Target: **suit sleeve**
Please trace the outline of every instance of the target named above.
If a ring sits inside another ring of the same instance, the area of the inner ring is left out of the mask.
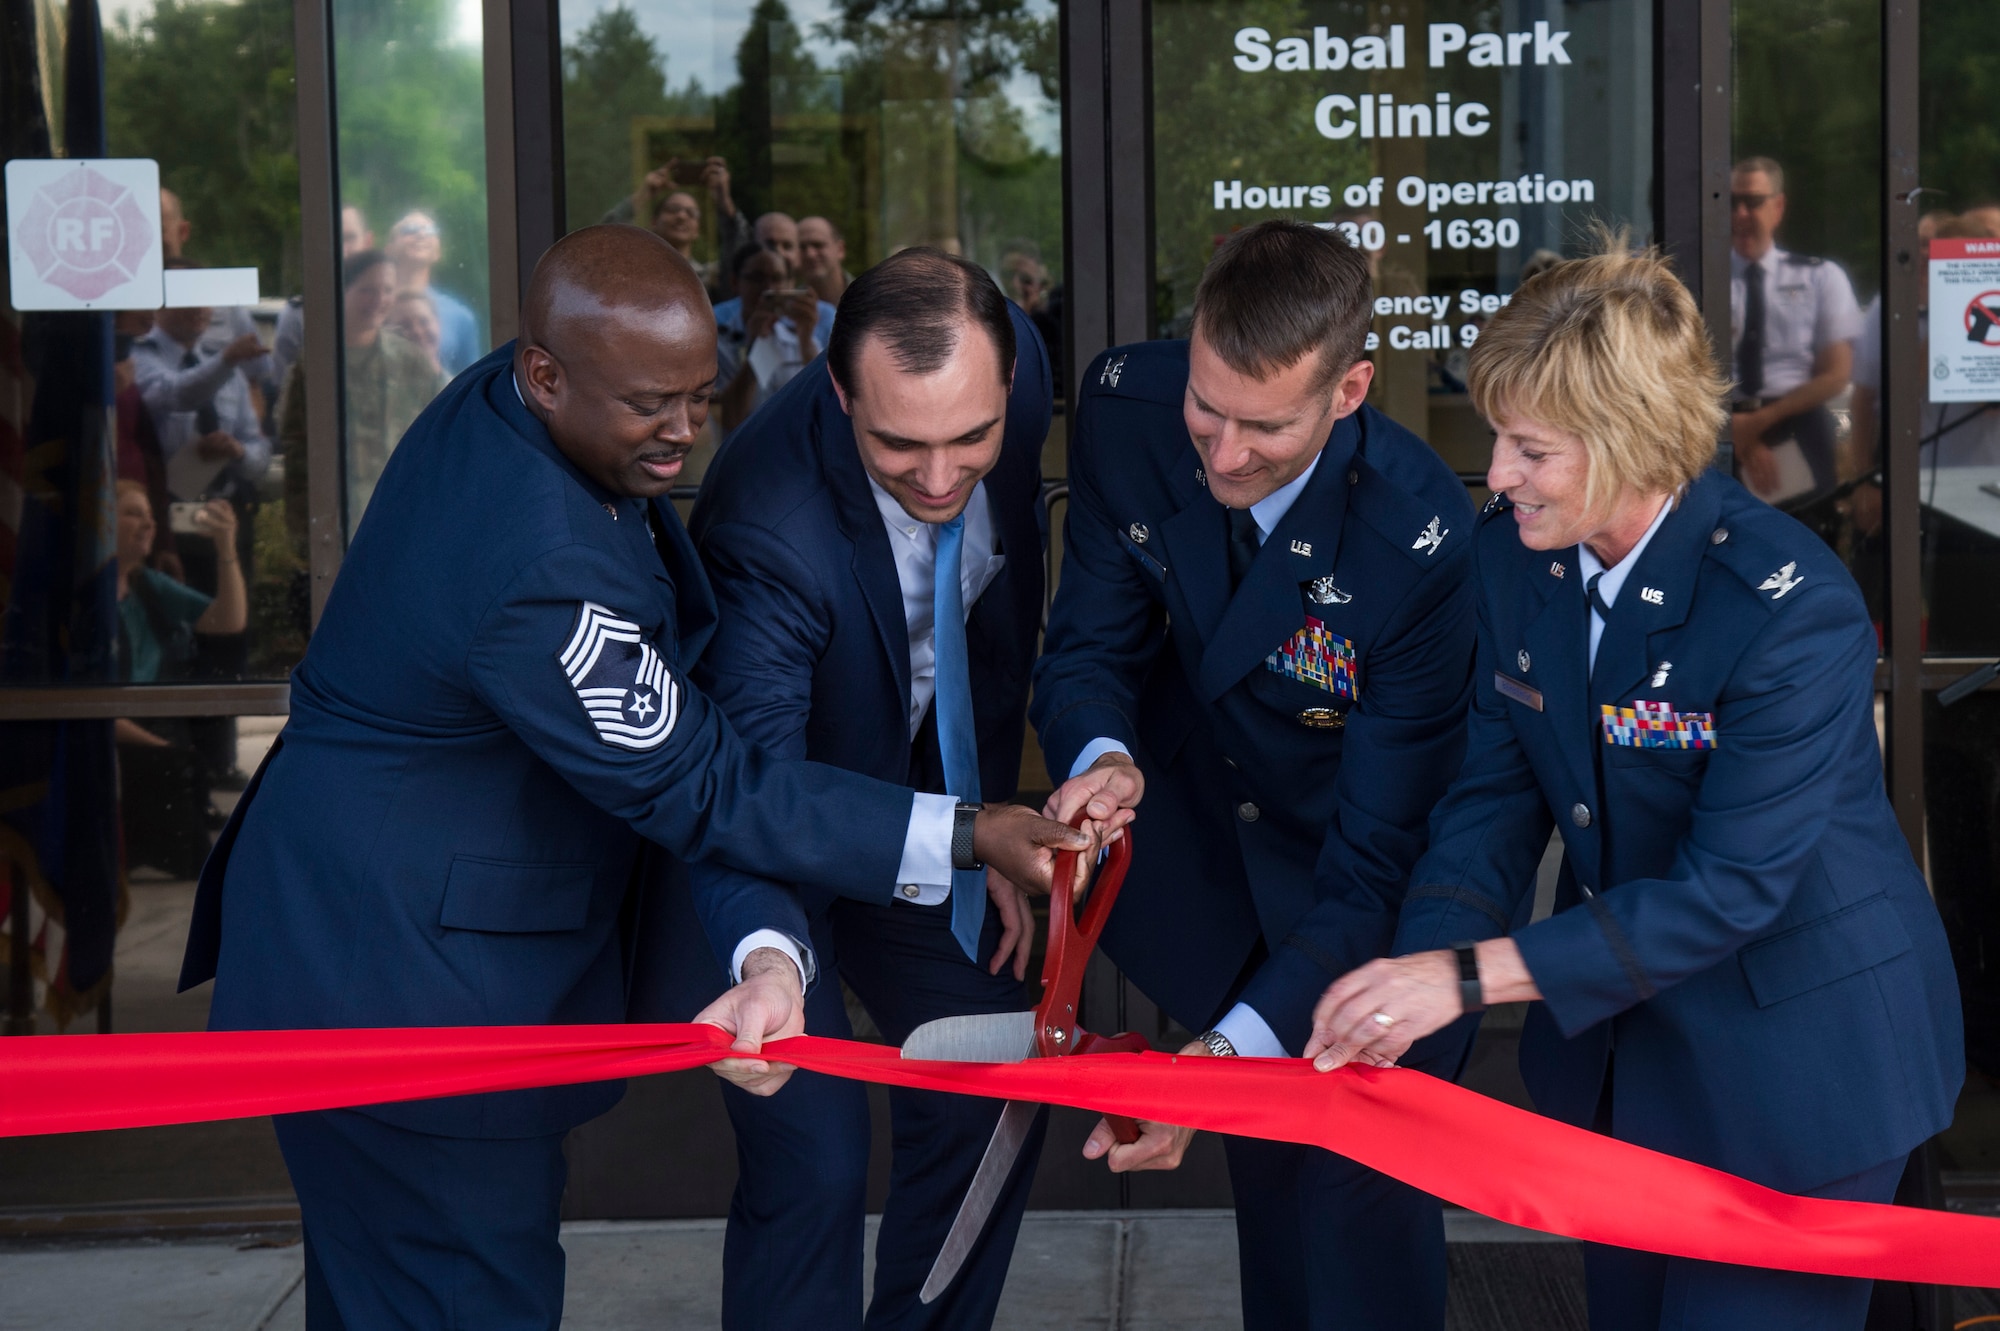
[[[792,549],[767,530],[744,523],[720,523],[705,533],[701,551],[717,598],[718,626],[694,674],[698,683],[742,738],[778,760],[803,761],[815,673],[832,632],[829,617],[813,571]],[[758,899],[763,893],[780,892],[796,902],[792,889],[744,868],[712,860],[690,864],[689,873],[696,900]],[[885,877],[867,885],[863,899],[879,903],[893,898],[893,880]],[[725,962],[736,941],[728,930],[711,930],[710,943]]]
[[[1095,430],[1100,401],[1084,397],[1069,448],[1070,495],[1065,520],[1061,579],[1051,612],[1042,656],[1035,666],[1031,713],[1053,782],[1060,786],[1083,747],[1098,737],[1114,739],[1130,752],[1136,747],[1135,717],[1140,686],[1164,638],[1164,616],[1138,562],[1124,551],[1122,533],[1113,520],[1096,479]]]
[[[1716,706],[1717,746],[1703,773],[1688,829],[1669,872],[1657,878],[1624,881],[1516,935],[1523,958],[1560,1030],[1572,1036],[1731,956],[1770,927],[1814,865],[1828,816],[1826,789],[1817,775],[1846,752],[1877,752],[1873,739],[1873,671],[1877,639],[1852,597],[1824,583],[1776,612],[1748,648]]]
[[[671,719],[650,712],[642,726],[624,727],[602,718],[600,687],[618,680],[619,653],[627,653],[646,671],[641,644],[618,641],[616,625],[631,626],[622,607],[646,603],[655,593],[611,560],[587,547],[571,546],[552,552],[524,570],[485,613],[467,661],[474,690],[536,754],[560,772],[582,795],[685,861],[711,860],[778,882],[814,881],[871,900],[887,893],[901,858],[914,800],[911,791],[824,765],[782,760],[743,741],[718,707],[681,674],[678,660],[663,659],[664,676],[655,675],[661,709],[672,708]],[[586,640],[593,622],[614,627]],[[580,602],[579,588],[604,599]]]
[[[1475,599],[1469,542],[1417,584],[1364,668],[1360,698],[1347,715],[1333,820],[1324,838],[1315,876],[1315,904],[1292,929],[1246,988],[1241,999],[1256,1010],[1288,1049],[1302,1049],[1310,1033],[1311,1010],[1324,988],[1341,974],[1389,950],[1410,870],[1424,851],[1428,819],[1462,761],[1475,634]]]

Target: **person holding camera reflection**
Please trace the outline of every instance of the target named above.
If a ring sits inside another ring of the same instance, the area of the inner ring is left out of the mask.
[[[704,160],[690,160],[671,157],[648,173],[630,196],[622,199],[605,212],[599,222],[647,225],[693,264],[713,302],[719,302],[729,294],[724,284],[723,261],[754,238],[749,218],[737,208],[731,193],[731,176],[726,158],[712,155]],[[716,250],[721,259],[702,261],[693,252],[703,230],[703,209],[694,187],[706,188],[717,225]]]
[[[731,260],[737,296],[714,307],[719,339],[716,406],[725,439],[829,344],[836,308],[817,298],[812,289],[798,284],[790,265],[777,250],[754,244],[740,248]]]
[[[174,525],[188,527],[187,534],[214,544],[217,594],[206,596],[150,566],[157,530],[151,498],[143,482],[122,478],[116,483],[117,659],[120,682],[156,683],[185,677],[198,652],[198,637],[241,634],[247,623],[247,593],[235,546],[238,524],[234,509],[224,499],[172,505]],[[209,802],[213,772],[192,743],[187,720],[148,718],[144,723],[121,717],[114,726],[121,757],[125,837],[128,864],[148,864],[180,877],[194,877],[209,848],[207,833],[216,820]]]

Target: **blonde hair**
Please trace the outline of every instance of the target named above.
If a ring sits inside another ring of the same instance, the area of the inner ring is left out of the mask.
[[[1657,493],[1678,491],[1711,464],[1726,416],[1723,401],[1728,386],[1710,347],[1707,330],[1694,299],[1655,250],[1633,251],[1626,233],[1599,233],[1599,253],[1555,265],[1524,284],[1491,320],[1470,353],[1469,388],[1474,407],[1491,423],[1511,414],[1529,417],[1581,438],[1588,461],[1585,507],[1598,512],[1622,492]]]

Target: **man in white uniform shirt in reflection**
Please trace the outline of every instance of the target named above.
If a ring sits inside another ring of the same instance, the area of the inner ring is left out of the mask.
[[[1847,274],[1829,260],[1786,252],[1774,242],[1786,208],[1784,169],[1769,157],[1750,157],[1735,164],[1731,182],[1731,290],[1734,402],[1730,424],[1738,472],[1749,488],[1771,502],[1781,503],[1830,489],[1835,484],[1835,422],[1826,404],[1847,388],[1861,318]]]

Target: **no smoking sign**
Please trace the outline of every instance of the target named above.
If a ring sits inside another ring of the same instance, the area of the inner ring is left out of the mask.
[[[158,309],[162,299],[162,254],[157,163],[148,159],[16,159],[6,164],[11,303],[18,310]]]

